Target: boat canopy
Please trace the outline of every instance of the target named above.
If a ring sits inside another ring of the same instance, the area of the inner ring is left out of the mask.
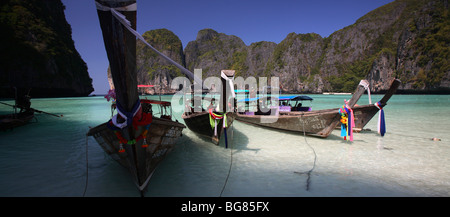
[[[298,95],[300,96],[282,96],[278,98],[280,102],[281,101],[290,100],[294,101],[298,101],[307,100],[311,101],[314,99],[308,96],[302,95]]]
[[[298,95],[300,96],[284,96],[278,97],[278,100],[281,101],[290,101],[288,100],[295,101],[300,101],[307,100],[311,101],[314,99],[308,96],[302,95]],[[238,100],[238,102],[246,102],[255,101],[264,97],[257,97],[255,98],[247,98]],[[270,98],[274,98],[276,97],[272,97]]]

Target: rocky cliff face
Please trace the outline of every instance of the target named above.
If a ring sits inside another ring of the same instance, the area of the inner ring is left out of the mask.
[[[282,92],[293,92],[297,93],[302,92],[323,92],[323,82],[320,73],[320,61],[324,51],[325,41],[320,35],[312,33],[308,34],[299,34],[291,33],[281,42],[275,48],[273,54],[269,60],[265,69],[265,75],[279,77]]]
[[[272,42],[258,42],[247,46],[239,37],[217,32],[211,29],[200,30],[195,41],[189,42],[184,51],[184,56],[178,48],[173,52],[175,60],[179,61],[192,71],[196,68],[201,68],[203,72],[203,78],[210,76],[218,76],[222,69],[232,69],[236,71],[236,76],[273,77],[279,77],[282,93],[353,92],[361,79],[369,79],[371,92],[382,93],[390,86],[390,82],[396,77],[403,81],[397,93],[450,93],[450,64],[449,60],[450,42],[450,20],[447,0],[398,0],[374,10],[357,20],[354,24],[337,31],[326,38],[314,33],[302,34],[290,33],[279,45]],[[175,73],[165,73],[168,83]],[[147,57],[142,53],[138,58],[138,64]],[[148,70],[161,71],[158,66]],[[165,52],[164,46],[160,48]]]
[[[195,68],[202,68],[203,79],[209,76],[220,76],[220,71],[223,69],[229,69],[234,64],[238,64],[239,60],[238,55],[245,56],[246,44],[238,37],[217,32],[211,29],[199,30],[196,40],[188,43],[185,49],[185,58],[188,69],[193,72]]]
[[[0,61],[0,97],[13,97],[14,95],[11,87],[16,87],[20,93],[30,93],[31,97],[87,96],[93,91],[92,80],[89,76],[86,65],[76,50],[72,39],[70,26],[65,19],[64,6],[59,0],[37,0],[21,1],[5,0],[0,2],[0,28],[2,32],[0,36],[0,49],[2,53]]]
[[[398,92],[411,93],[431,93],[450,92],[448,81],[450,70],[448,61],[450,32],[448,9],[447,1],[426,1],[404,0],[391,3],[377,9],[362,17],[353,25],[329,37],[342,39],[344,35],[354,35],[350,48],[356,41],[361,41],[366,46],[362,49],[354,49],[362,55],[356,55],[360,60],[353,58],[348,61],[343,57],[344,62],[353,68],[343,71],[352,74],[351,70],[357,69],[363,72],[360,76],[365,76],[370,82],[372,91],[381,92],[387,88],[390,80],[395,77],[400,78],[403,82]],[[344,49],[344,53],[349,51]]]
[[[150,49],[143,42],[139,41],[137,43],[137,60],[138,80],[139,84],[152,85],[156,86],[152,88],[139,88],[139,93],[153,94],[156,92],[164,94],[174,93],[175,90],[171,89],[170,85],[173,78],[183,75],[179,69],[169,63]],[[155,48],[167,56],[181,65],[185,67],[183,49],[180,39],[172,32],[166,29],[158,29],[145,32],[143,35],[144,39]]]
[[[399,2],[400,5],[404,5],[404,10],[395,27],[398,28],[398,42],[395,47],[394,58],[391,62],[395,71],[395,75],[404,81],[401,91],[405,92],[434,93],[450,92],[450,64],[449,60],[450,54],[450,16],[447,0],[441,1],[413,1]]]
[[[403,82],[398,92],[402,93],[450,93],[449,83],[450,69],[449,59],[450,23],[447,1],[432,1],[398,0],[373,11],[362,17],[354,24],[338,31],[325,38],[312,34],[289,34],[285,40],[278,44],[270,61],[267,71],[276,76],[280,76],[284,90],[291,92],[311,92],[334,91],[352,92],[360,79],[369,79],[371,92],[383,92],[388,88],[393,78],[400,78]],[[287,77],[295,77],[294,81],[290,81]]]
[[[138,39],[136,47],[137,75],[138,85],[154,85],[154,87],[148,87],[138,88],[138,94],[153,94],[157,93],[166,94],[171,94],[175,93],[175,89],[171,89],[171,83],[174,77],[184,76],[180,70],[158,55],[151,49]],[[156,49],[181,65],[185,68],[185,59],[182,46],[181,41],[172,31],[165,29],[157,29],[145,32],[143,36],[146,41]],[[114,89],[114,85],[111,76],[110,68],[107,69],[108,81],[111,89]]]

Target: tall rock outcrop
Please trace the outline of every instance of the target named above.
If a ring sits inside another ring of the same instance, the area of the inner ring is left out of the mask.
[[[184,76],[179,69],[160,56],[138,39],[136,46],[136,51],[137,79],[139,85],[153,85],[153,87],[146,87],[138,88],[138,94],[154,94],[158,93],[165,94],[171,94],[175,93],[175,90],[171,88],[171,83],[174,78],[180,76]],[[182,66],[185,67],[185,60],[181,40],[172,31],[165,29],[158,29],[152,30],[146,32],[142,35],[145,40],[156,49]],[[110,87],[114,89],[113,81],[112,81],[110,69],[108,68],[107,74]]]
[[[183,76],[180,70],[158,55],[154,51],[149,48],[142,42],[138,40],[137,45],[137,72],[139,84],[152,85],[156,86],[152,88],[140,88],[138,92],[150,94],[158,93],[167,94],[173,93],[176,91],[170,87],[172,79],[178,76]],[[181,65],[185,66],[183,49],[181,41],[174,33],[166,29],[158,29],[145,32],[143,36],[146,41],[159,51]]]
[[[277,43],[264,41],[253,43],[248,47],[240,38],[236,36],[219,33],[211,29],[204,29],[199,31],[196,40],[189,42],[184,51],[186,64],[189,70],[202,69],[203,78],[210,76],[220,76],[220,71],[224,69],[232,69],[236,71],[235,77],[240,76],[246,78],[250,76],[259,77],[265,75],[266,64],[272,55]]]
[[[394,2],[400,5],[404,5],[404,9],[401,16],[398,20],[398,25],[394,26],[398,30],[398,42],[395,47],[393,62],[395,73],[405,84],[400,87],[400,91],[407,93],[450,93],[450,14],[447,0],[421,1],[404,1]]]
[[[359,19],[354,24],[335,32],[325,39],[317,36],[306,41],[299,39],[311,34],[290,34],[279,44],[275,50],[267,70],[273,75],[277,75],[281,77],[289,75],[297,80],[281,82],[285,90],[289,92],[303,91],[308,92],[335,91],[352,92],[359,81],[365,78],[369,80],[372,92],[383,92],[388,88],[392,79],[396,77],[402,79],[402,84],[397,92],[404,93],[450,93],[449,81],[450,73],[449,53],[450,49],[450,19],[448,11],[448,1],[432,0],[427,1],[417,0],[397,0],[372,11]]]
[[[60,0],[31,0],[25,1],[3,0],[0,4],[0,49],[2,53],[0,60],[0,97],[14,97],[13,86],[18,89],[19,94],[29,93],[31,97],[54,97],[87,96],[93,91],[92,80],[89,76],[86,65],[75,48],[70,26],[65,19],[64,11],[65,7]]]
[[[184,51],[186,64],[188,69],[193,72],[197,68],[202,68],[203,79],[209,76],[220,76],[220,71],[223,69],[229,69],[232,65],[238,61],[236,56],[232,56],[237,52],[241,52],[241,55],[245,55],[246,45],[241,39],[236,36],[219,33],[211,29],[203,29],[198,32],[196,40],[188,43]]]
[[[246,53],[245,64],[243,68],[238,68],[232,65],[233,69],[237,70],[237,76],[248,77],[248,76],[261,77],[269,77],[265,74],[268,62],[272,55],[277,45],[273,42],[262,41],[260,42],[256,42],[251,44],[247,48]]]
[[[320,35],[314,33],[302,34],[290,33],[287,37],[276,46],[271,57],[268,62],[265,71],[265,76],[275,76],[280,78],[280,87],[282,92],[322,92],[323,86],[323,82],[320,73],[320,61],[323,54],[324,40]]]

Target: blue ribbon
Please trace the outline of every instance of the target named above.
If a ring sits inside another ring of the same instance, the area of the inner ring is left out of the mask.
[[[384,136],[386,132],[385,119],[384,115],[384,111],[382,108],[380,111],[380,132],[381,136]]]
[[[140,99],[138,99],[133,108],[131,112],[126,112],[123,108],[118,102],[116,103],[117,107],[118,110],[127,117],[127,127],[131,126],[133,121],[134,114],[137,110],[138,109],[140,104],[141,104]]]
[[[374,105],[380,110],[379,118],[378,127],[380,135],[383,136],[385,135],[386,131],[385,117],[383,107],[385,106],[378,102]]]

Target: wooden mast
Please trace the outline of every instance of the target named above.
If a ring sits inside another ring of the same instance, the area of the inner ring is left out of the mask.
[[[136,36],[126,29],[120,21],[114,16],[109,8],[113,8],[119,11],[130,23],[132,29],[136,30],[136,9],[131,6],[137,2],[134,0],[96,0],[97,10],[106,50],[109,62],[116,95],[116,101],[119,108],[123,109],[122,113],[132,113],[139,98],[137,86],[136,53]],[[141,163],[136,148],[136,144],[132,144],[124,147],[129,156],[129,165],[131,169],[138,186],[142,185],[145,179],[143,175]],[[123,137],[128,140],[135,140],[136,131],[133,127],[127,126],[121,130]],[[126,121],[118,116],[118,122],[122,122]],[[141,189],[141,197],[143,193]],[[128,116],[128,119],[133,118]]]
[[[109,62],[117,99],[117,102],[128,112],[130,113],[138,99],[136,60],[136,37],[130,32],[112,15],[111,11],[107,11],[97,10],[98,15]],[[115,8],[127,6],[137,2],[134,0],[95,0],[100,4],[110,8]],[[130,22],[133,29],[136,29],[136,11],[120,11]]]

